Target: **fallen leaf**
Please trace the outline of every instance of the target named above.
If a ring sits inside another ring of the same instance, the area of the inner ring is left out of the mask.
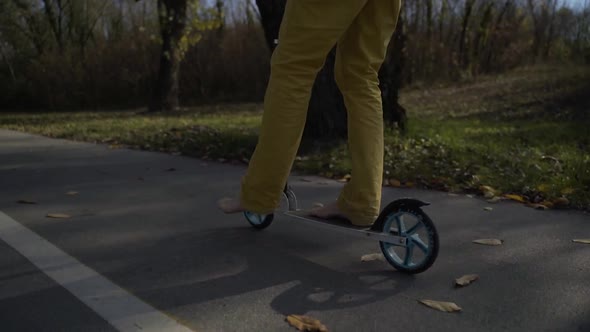
[[[526,204],[526,206],[539,210],[547,210],[548,208],[548,207],[542,204],[536,204],[528,203],[530,204]]]
[[[498,202],[503,200],[503,198],[498,196],[492,198],[487,200],[488,203],[498,203]]]
[[[349,174],[347,174],[342,178],[345,179],[348,181],[351,179],[351,175]]]
[[[466,286],[470,284],[474,281],[475,281],[480,278],[479,277],[477,274],[468,274],[470,275],[465,275],[459,278],[455,279],[455,286],[460,287]]]
[[[480,186],[480,190],[483,194],[485,198],[491,198],[495,196],[496,194],[495,189],[489,186]]]
[[[63,219],[70,218],[71,216],[67,214],[57,213],[49,213],[51,214],[47,214],[46,217],[49,218]]]
[[[380,253],[374,253],[372,254],[367,254],[362,256],[361,259],[362,262],[374,261],[377,260],[383,261],[385,260],[384,256]]]
[[[487,211],[491,211],[494,209],[491,207],[485,207],[484,210]]]
[[[72,196],[74,195],[78,195],[78,192],[76,191],[69,191],[64,194]]]
[[[479,239],[471,241],[474,243],[484,245],[497,246],[502,245],[503,241],[504,240],[496,239]]]
[[[21,199],[17,201],[17,203],[22,204],[37,204],[37,202],[35,201],[25,199]]]
[[[401,182],[399,180],[395,179],[389,179],[389,185],[393,187],[401,187]]]
[[[474,196],[470,194],[467,194],[466,197],[471,198],[475,197]]]
[[[554,207],[554,204],[552,202],[548,201],[543,201],[538,204],[540,204],[545,206],[550,209]]]
[[[301,331],[318,332],[326,332],[328,331],[327,327],[318,320],[314,318],[308,316],[298,315],[289,315],[285,318],[289,324],[294,327]]]
[[[586,244],[590,244],[590,239],[573,239],[572,242],[577,243]]]
[[[508,194],[504,196],[506,197],[506,198],[523,203],[526,201],[522,196],[514,194]]]
[[[565,195],[574,193],[575,191],[575,189],[573,188],[565,188],[561,190],[561,193]]]
[[[463,309],[456,304],[452,302],[446,302],[430,300],[426,299],[427,300],[417,300],[421,303],[429,307],[440,311],[447,312],[459,312]]]
[[[567,198],[563,197],[560,197],[554,200],[553,201],[554,206],[559,207],[563,207],[569,205],[569,200]]]
[[[549,190],[549,185],[545,184],[541,184],[537,186],[538,191],[545,193],[546,192]]]
[[[317,203],[313,203],[312,207],[314,208],[318,207],[322,207],[325,205],[322,203],[315,202]]]

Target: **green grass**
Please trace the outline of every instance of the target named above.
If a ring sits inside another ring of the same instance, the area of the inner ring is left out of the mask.
[[[512,193],[522,195],[526,201],[537,203],[567,199],[572,207],[590,209],[590,98],[586,97],[590,89],[590,69],[582,67],[538,67],[520,70],[501,76],[483,77],[472,83],[428,88],[409,88],[402,91],[401,102],[408,110],[410,120],[408,134],[403,138],[396,132],[387,130],[386,137],[385,177],[406,186],[416,186],[443,190],[482,193],[484,186],[491,187],[498,193]],[[182,154],[210,159],[246,162],[255,147],[262,109],[258,104],[204,106],[186,112],[171,114],[138,114],[130,112],[24,113],[0,114],[0,127],[36,133],[48,136],[110,144],[114,148],[121,146]],[[350,172],[350,163],[347,156],[346,145],[323,146],[299,157],[294,168],[304,172],[338,178]]]

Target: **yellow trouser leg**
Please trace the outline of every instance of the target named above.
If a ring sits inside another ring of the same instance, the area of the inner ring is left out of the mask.
[[[277,207],[299,145],[305,122],[313,82],[329,51],[338,41],[346,43],[346,35],[353,36],[352,29],[361,22],[360,14],[368,15],[367,9],[379,3],[383,6],[382,10],[389,11],[391,17],[385,28],[392,31],[389,26],[396,18],[397,13],[393,9],[393,4],[400,0],[288,0],[279,38],[279,44],[273,55],[271,62],[271,75],[265,98],[264,112],[259,140],[242,184],[241,199],[242,206],[249,211],[260,213],[269,213]],[[376,48],[374,43],[382,43],[381,48],[386,48],[388,42],[383,38],[388,32],[378,31],[380,26],[367,17],[362,20],[372,25],[359,34],[372,40],[362,41],[357,46],[368,49],[354,54],[373,54]],[[374,144],[375,139],[362,134],[349,138],[358,145]],[[374,64],[366,61],[383,60],[383,52],[379,49],[376,54],[365,58],[364,67],[373,70]],[[352,171],[359,172],[368,167],[353,152],[353,157],[358,165]],[[368,99],[364,93],[361,101],[347,101],[347,105],[358,108]],[[348,82],[357,79],[373,78],[356,70],[351,73],[359,76],[344,80]],[[363,106],[372,112],[381,114],[376,108],[374,101]],[[346,99],[356,98],[354,93],[347,93]],[[373,99],[378,97],[380,110],[380,95],[371,92]],[[384,17],[385,13],[377,11],[377,17]],[[366,82],[354,86],[373,86]],[[351,205],[353,211],[362,204]],[[350,191],[355,189],[349,185],[345,190]],[[345,90],[353,85],[342,85]],[[347,76],[349,72],[340,70]],[[358,113],[349,111],[349,115]],[[382,168],[382,150],[380,164]],[[358,55],[354,59],[361,60]],[[381,150],[383,145],[381,136]]]
[[[383,168],[383,116],[381,92],[379,88],[378,72],[384,60],[388,44],[395,29],[400,8],[400,0],[369,0],[355,20],[338,43],[338,47],[335,68],[335,78],[343,95],[348,115],[348,132],[349,150],[352,161],[352,180],[345,186],[338,199],[338,207],[355,225],[370,225],[377,219],[380,209]]]
[[[279,35],[279,43],[273,54],[271,61],[271,74],[264,101],[264,111],[258,144],[250,161],[248,171],[242,182],[241,203],[244,208],[250,211],[260,213],[269,213],[279,205],[282,190],[286,182],[299,146],[305,123],[312,85],[329,52],[355,18],[367,0],[288,0]]]

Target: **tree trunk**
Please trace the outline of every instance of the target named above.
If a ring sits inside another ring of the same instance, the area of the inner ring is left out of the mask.
[[[309,141],[317,139],[343,139],[347,137],[347,117],[343,98],[335,82],[334,75],[335,48],[328,55],[324,66],[319,73],[313,86],[304,135],[304,140]],[[384,106],[384,119],[389,126],[397,123],[399,127],[405,130],[406,112],[398,103],[398,90],[401,84],[401,61],[403,57],[403,32],[399,28],[393,38],[393,50],[388,56],[379,74]],[[275,47],[285,7],[286,0],[256,0],[267,43],[272,52]],[[398,28],[402,27],[399,21]]]
[[[380,86],[382,94],[385,125],[391,127],[396,126],[400,129],[402,133],[406,133],[407,127],[407,117],[405,108],[399,104],[399,90],[401,89],[403,82],[402,70],[405,66],[406,52],[406,36],[404,28],[405,24],[401,14],[397,22],[397,27],[390,43],[386,59],[379,73]]]
[[[43,5],[47,19],[51,28],[53,34],[60,54],[63,54],[64,48],[63,28],[62,25],[64,13],[64,7],[61,0],[57,0],[57,7],[58,11],[56,16],[53,9],[53,4],[48,1],[50,0],[43,0]]]
[[[8,57],[4,51],[4,49],[2,44],[3,42],[1,38],[0,41],[0,54],[5,62],[8,68],[11,75],[12,81],[14,83],[16,83],[16,78],[14,70],[12,65]]]
[[[464,67],[469,66],[469,51],[466,45],[468,44],[467,37],[467,32],[469,24],[471,14],[475,0],[466,0],[465,5],[465,9],[462,22],[461,29],[459,45],[459,57],[461,60]]]
[[[173,111],[179,109],[178,91],[179,93],[178,76],[181,60],[181,53],[179,47],[180,41],[184,33],[186,27],[187,13],[187,0],[158,0],[158,10],[162,43],[159,71],[149,109],[150,112],[161,111]]]

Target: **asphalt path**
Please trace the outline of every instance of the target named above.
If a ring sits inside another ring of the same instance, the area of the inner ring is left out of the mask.
[[[376,242],[302,224],[279,214],[268,230],[254,231],[241,215],[224,215],[215,208],[216,199],[236,193],[245,166],[222,164],[169,154],[108,148],[108,146],[52,139],[0,129],[0,212],[90,271],[140,302],[182,326],[197,331],[294,331],[284,320],[288,314],[304,314],[317,318],[333,331],[590,331],[590,245],[572,243],[573,238],[590,238],[590,215],[576,211],[538,211],[514,202],[491,204],[482,199],[427,190],[383,188],[383,204],[400,197],[415,197],[433,203],[425,209],[438,227],[441,245],[438,261],[427,271],[413,277],[397,272],[383,261],[360,262],[361,255],[380,252]],[[46,267],[41,269],[19,243],[12,245],[0,240],[0,331],[120,331],[111,318],[89,305],[65,282],[52,278]],[[290,181],[303,208],[334,199],[343,183],[311,176],[293,175]],[[452,301],[462,307],[461,313],[442,313],[416,302],[421,299]],[[465,288],[455,289],[452,281],[461,275],[476,273],[481,278]],[[472,239],[502,238],[504,245],[492,247],[473,244]],[[77,285],[83,294],[93,293],[92,282]],[[71,215],[66,219],[46,218],[50,212]],[[116,318],[125,318],[126,311],[116,312]],[[30,200],[37,204],[21,204],[17,200]]]

